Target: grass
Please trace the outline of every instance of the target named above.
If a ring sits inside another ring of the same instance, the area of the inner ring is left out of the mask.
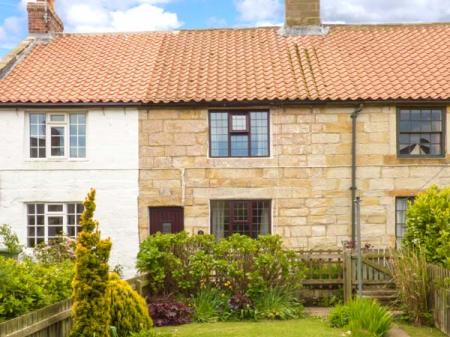
[[[165,334],[172,333],[174,337],[244,337],[335,337],[341,337],[344,330],[331,328],[324,322],[319,319],[313,318],[305,318],[305,319],[282,321],[237,322],[197,324],[192,324],[176,327],[158,328],[157,331]]]
[[[446,337],[446,335],[437,329],[436,328],[426,327],[418,327],[406,324],[407,323],[398,323],[397,321],[396,325],[397,325],[406,332],[412,337]]]

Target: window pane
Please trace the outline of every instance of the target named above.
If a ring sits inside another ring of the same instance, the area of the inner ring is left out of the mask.
[[[71,114],[70,117],[70,157],[77,158],[85,158],[86,134],[86,119],[85,114],[81,113]]]
[[[46,134],[45,129],[46,131],[45,124],[45,114],[41,113],[31,113],[30,116],[30,158],[45,158],[45,140]]]
[[[401,247],[401,242],[403,238],[406,231],[406,213],[408,205],[408,202],[412,202],[414,199],[414,197],[397,197],[395,203],[396,201],[396,229],[397,247]]]
[[[212,232],[216,238],[222,238],[230,235],[229,210],[229,201],[217,200],[219,201],[211,201],[211,218],[212,224],[211,222]]]
[[[412,110],[403,109],[399,110],[399,142],[398,146],[400,155],[407,155],[418,156],[427,155],[442,155],[443,151],[442,144],[442,133],[443,131],[442,110],[434,110],[423,108],[425,109],[410,109]]]
[[[64,234],[63,231],[63,227],[61,226],[49,226],[48,229],[48,237],[52,237],[59,236]]]
[[[64,127],[51,127],[51,155],[54,156],[64,156],[64,146],[65,142],[64,141]]]
[[[228,112],[215,112],[210,114],[211,130],[211,157],[224,157],[229,155],[228,142]]]
[[[246,131],[247,129],[247,115],[232,115],[232,130],[235,131]]]
[[[48,205],[48,212],[62,212],[63,210],[63,206],[62,204],[58,204],[56,205]]]
[[[84,211],[84,205],[80,203],[78,204],[77,205],[77,213],[80,214]]]
[[[77,233],[76,231],[76,227],[72,226],[68,226],[68,230],[67,235],[71,237],[76,237]]]
[[[65,115],[50,115],[50,120],[53,122],[64,122],[65,120]]]
[[[43,226],[39,226],[37,227],[36,228],[37,232],[37,236],[40,237],[44,237],[45,235],[45,227]]]
[[[268,128],[268,112],[253,112],[249,115],[251,116],[251,156],[268,156],[269,154],[268,139],[269,141]]]
[[[27,213],[30,214],[35,214],[35,204],[31,204],[27,205]]]
[[[249,156],[249,139],[248,135],[232,135],[231,138],[231,156],[238,157],[244,157]]]
[[[61,216],[49,216],[47,222],[48,220],[48,225],[51,226],[62,225],[63,223],[63,217]]]

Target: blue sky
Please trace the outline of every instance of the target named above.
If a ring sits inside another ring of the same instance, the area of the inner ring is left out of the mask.
[[[57,11],[64,21],[67,32],[131,31],[171,30],[178,29],[218,27],[232,27],[274,25],[280,25],[283,21],[283,0],[56,0]],[[354,23],[409,22],[450,22],[450,0],[321,0],[322,18],[324,22]],[[26,3],[30,0],[0,0],[0,57],[5,54],[27,35],[26,26]]]

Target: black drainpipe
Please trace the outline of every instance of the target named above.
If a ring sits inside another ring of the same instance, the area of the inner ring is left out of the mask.
[[[352,165],[351,170],[352,168],[351,179],[351,202],[352,208],[351,206],[352,233],[351,231],[352,237],[352,242],[355,243],[355,230],[356,226],[355,207],[355,202],[357,188],[356,183],[356,138],[357,128],[356,130],[357,123],[357,119],[358,115],[363,109],[363,103],[353,111],[351,115],[352,121]]]

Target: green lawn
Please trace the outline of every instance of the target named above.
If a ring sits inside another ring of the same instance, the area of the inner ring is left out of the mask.
[[[324,322],[319,319],[311,318],[304,318],[306,319],[283,321],[242,322],[213,323],[209,324],[191,324],[177,327],[159,328],[156,330],[163,333],[172,333],[174,337],[266,337],[341,337],[344,330],[330,328]]]
[[[412,337],[446,337],[446,335],[441,332],[437,329],[428,327],[417,327],[405,324],[406,323],[396,323],[399,327],[409,334]]]
[[[342,337],[344,330],[331,328],[323,321],[317,318],[305,318],[305,319],[282,321],[242,322],[232,322],[201,324],[191,324],[174,327],[157,328],[156,331],[160,332],[162,337],[168,336],[173,337],[269,337]],[[394,323],[404,330],[412,337],[447,337],[442,333],[438,329],[427,327],[417,327],[403,323]]]

